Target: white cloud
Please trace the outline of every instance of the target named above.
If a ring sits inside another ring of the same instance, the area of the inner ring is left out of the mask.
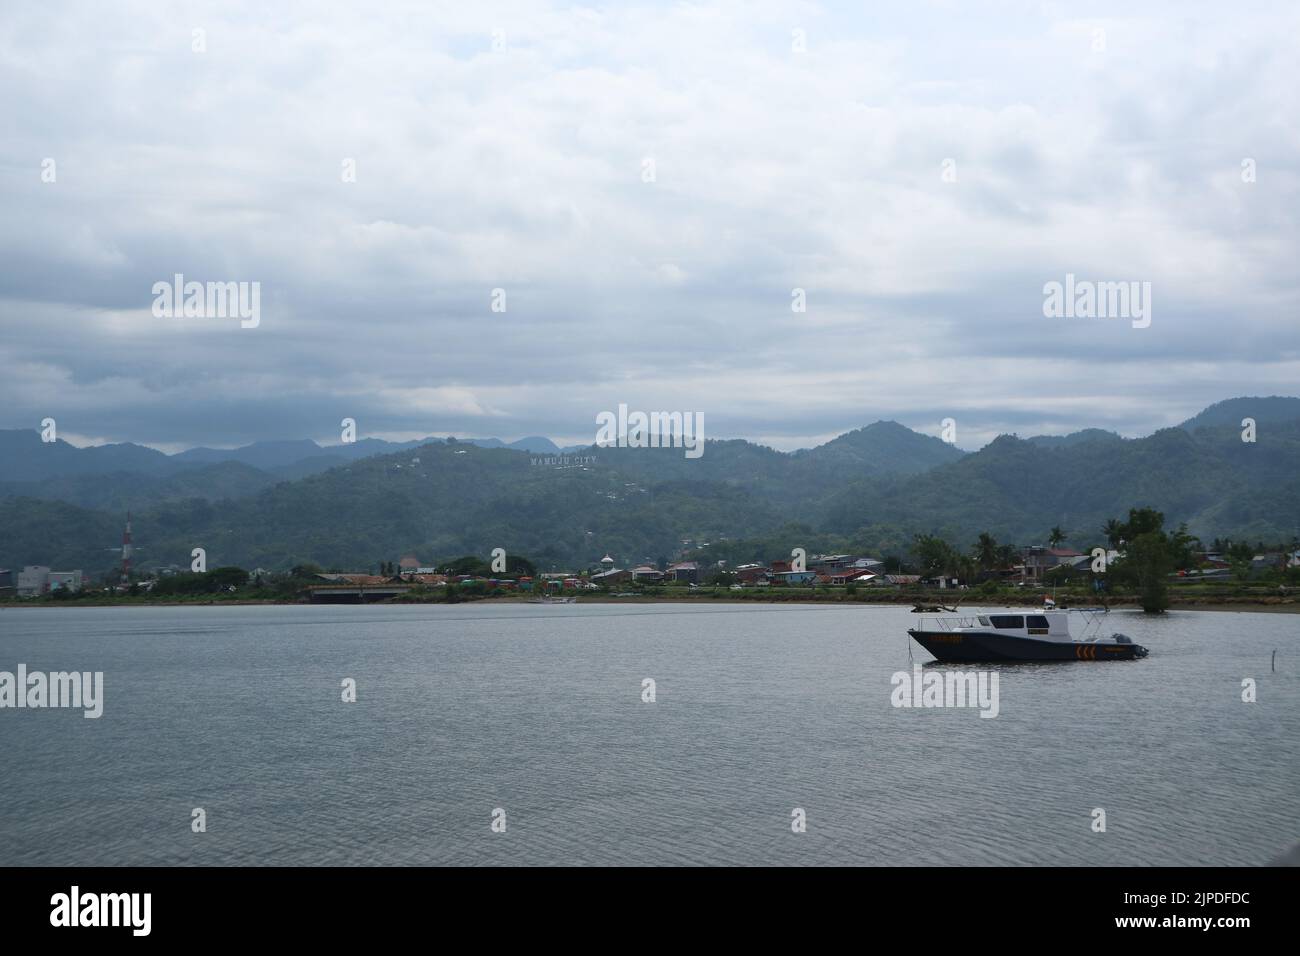
[[[1300,72],[1290,46],[1300,15],[1288,4],[1238,9],[1168,3],[1149,10],[1105,3],[1089,19],[1015,2],[975,13],[958,4],[877,4],[861,12],[782,4],[560,6],[380,4],[364,9],[339,2],[287,9],[251,3],[173,8],[142,4],[10,12],[0,30],[0,201],[0,426],[29,427],[52,403],[81,433],[173,445],[330,433],[338,406],[362,406],[371,433],[470,433],[585,435],[596,411],[618,404],[703,410],[714,434],[770,436],[787,448],[882,417],[918,424],[960,410],[979,437],[1018,421],[1021,433],[1092,424],[1145,431],[1233,394],[1293,391],[1300,347],[1296,269],[1300,139],[1292,116]],[[1042,318],[1041,285],[1064,276],[1151,281],[1156,305],[1151,329]],[[150,317],[150,286],[180,271],[192,279],[261,281],[263,324],[256,330]],[[792,287],[807,289],[809,313],[790,312]],[[508,291],[507,313],[489,311],[492,288]],[[40,181],[43,157],[57,159],[57,183]],[[1241,182],[1241,158],[1257,162],[1258,182]],[[192,28],[206,29],[207,53],[191,52]],[[791,52],[793,28],[806,30],[807,53]],[[343,160],[356,160],[357,182],[342,182]],[[655,182],[642,182],[643,159],[655,159]],[[1105,30],[1105,54],[1092,51],[1093,30]],[[956,181],[941,178],[944,159],[955,161]]]

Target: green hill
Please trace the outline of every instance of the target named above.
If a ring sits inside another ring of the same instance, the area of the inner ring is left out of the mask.
[[[1196,429],[1170,428],[1136,440],[1088,430],[1055,442],[1003,436],[970,455],[892,422],[879,422],[812,449],[789,454],[740,440],[710,441],[702,458],[688,460],[681,449],[590,448],[577,454],[595,461],[561,468],[520,450],[441,441],[356,460],[290,482],[236,461],[196,464],[165,473],[74,474],[0,487],[0,568],[40,563],[98,571],[114,565],[125,508],[133,510],[138,566],[188,565],[193,547],[206,548],[209,564],[282,569],[307,561],[338,568],[365,568],[412,551],[424,561],[499,548],[534,559],[542,569],[587,566],[608,551],[621,566],[668,558],[709,541],[712,554],[726,555],[734,542],[770,541],[780,554],[782,537],[799,536],[798,544],[898,552],[916,532],[937,533],[965,547],[982,531],[1019,544],[1043,543],[1049,528],[1060,525],[1077,548],[1096,543],[1103,523],[1141,505],[1158,508],[1172,525],[1185,521],[1202,538],[1290,539],[1300,528],[1300,420],[1260,416],[1259,441],[1243,443],[1237,422],[1213,425],[1216,416],[1236,417],[1242,406],[1220,402]],[[1269,407],[1282,414],[1294,399]]]
[[[1001,540],[1042,544],[1049,528],[1059,525],[1066,531],[1068,544],[1097,543],[1098,530],[1107,518],[1120,516],[1131,507],[1150,506],[1164,512],[1172,525],[1185,521],[1193,532],[1208,540],[1216,536],[1274,540],[1293,536],[1300,527],[1300,420],[1271,426],[1267,440],[1251,444],[1241,442],[1239,428],[1165,429],[1143,439],[1092,442],[1046,447],[1005,435],[961,461],[910,478],[860,484],[840,491],[828,504],[819,527],[843,531],[883,523],[967,541],[986,529]]]

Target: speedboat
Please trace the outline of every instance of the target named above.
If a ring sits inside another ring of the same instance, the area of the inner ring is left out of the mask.
[[[1090,619],[1080,638],[1073,638],[1070,633],[1070,611],[1045,611],[1040,613],[1007,612],[979,614],[973,617],[923,618],[907,632],[919,644],[942,662],[1067,661],[1130,660],[1148,656],[1147,648],[1118,633],[1105,637],[1093,632],[1100,626],[1100,619],[1094,612],[1082,612]]]

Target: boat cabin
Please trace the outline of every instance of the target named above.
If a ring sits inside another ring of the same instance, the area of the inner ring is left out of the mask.
[[[967,626],[959,630],[983,631],[992,630],[1016,636],[1026,636],[1040,639],[1070,641],[1068,612],[1042,612],[1040,613],[993,613],[977,615],[978,626]]]

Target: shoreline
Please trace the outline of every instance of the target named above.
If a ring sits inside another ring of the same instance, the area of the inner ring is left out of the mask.
[[[0,602],[0,611],[19,608],[202,607],[307,606],[405,606],[483,603],[528,604],[531,598],[512,596],[467,596],[456,602],[439,601],[389,600],[369,602],[316,602],[294,599],[148,600],[108,600],[14,601]],[[782,595],[767,597],[735,597],[709,594],[681,595],[640,595],[621,597],[610,595],[579,595],[577,604],[714,604],[811,605],[821,607],[853,607],[876,608],[910,606],[931,601],[940,602],[943,597],[935,595],[889,599],[863,600],[845,597]],[[1171,601],[1168,611],[1254,612],[1263,613],[1300,613],[1300,597],[1265,597],[1191,598]],[[1001,601],[993,600],[966,600],[964,608],[1008,608],[1039,609],[1043,605],[1037,600]],[[1140,611],[1137,601],[1118,601],[1107,606],[1109,610]],[[956,604],[956,613],[963,613],[963,604]],[[1069,605],[1064,603],[1060,610],[1069,610]]]

